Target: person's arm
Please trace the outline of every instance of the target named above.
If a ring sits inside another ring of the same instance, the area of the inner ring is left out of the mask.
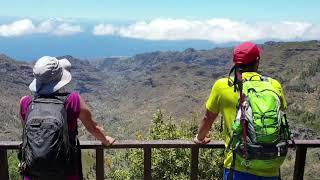
[[[221,92],[220,87],[221,85],[227,82],[223,79],[219,79],[221,80],[216,81],[213,86],[209,97],[206,103],[206,113],[199,126],[198,133],[194,139],[194,142],[198,144],[205,144],[209,142],[210,142],[210,138],[206,137],[212,125],[212,124],[218,115],[220,111],[220,97]]]
[[[198,128],[198,133],[194,139],[194,142],[198,144],[206,144],[210,142],[210,138],[206,137],[214,121],[218,115],[218,113],[214,113],[208,110],[206,110],[206,113],[204,117],[200,123],[199,130]]]
[[[105,145],[110,145],[114,143],[115,141],[115,139],[111,137],[107,136],[105,136],[105,132],[103,128],[99,126],[98,125],[98,124],[93,118],[91,114],[91,112],[88,106],[82,98],[80,96],[80,113],[79,118],[85,127],[91,134]]]

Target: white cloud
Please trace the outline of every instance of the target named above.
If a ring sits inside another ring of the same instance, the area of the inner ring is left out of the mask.
[[[8,37],[11,36],[19,36],[21,35],[33,33],[35,31],[35,27],[32,22],[31,20],[27,19],[21,19],[23,20],[16,21],[10,24],[8,24],[0,25],[0,36]]]
[[[38,25],[37,32],[42,33],[48,33],[52,31],[53,31],[54,27],[54,21],[50,20],[47,20],[42,22]]]
[[[237,21],[229,19],[212,19],[200,21],[198,20],[174,19],[155,19],[149,22],[141,21],[125,26],[117,26],[110,24],[100,24],[95,26],[92,32],[95,35],[115,35],[124,37],[153,40],[208,40],[217,43],[222,43],[236,41],[261,40],[273,39],[282,40],[295,40],[297,39],[302,40],[319,39],[320,35],[320,26],[305,22],[301,22],[289,21],[273,23],[269,22],[251,23],[241,21]]]
[[[72,35],[78,33],[83,32],[82,28],[78,25],[73,25],[68,22],[66,22],[59,20],[51,19],[40,22],[36,25],[29,19],[22,19],[9,24],[6,24],[0,25],[0,37],[21,36],[31,34],[44,34],[42,33],[52,34],[57,36],[61,36]]]
[[[111,35],[115,34],[118,30],[118,28],[116,28],[112,25],[106,24],[107,25],[101,24],[97,25],[96,25],[93,30],[93,34],[96,35]]]
[[[59,36],[71,35],[73,34],[82,32],[82,30],[80,26],[76,25],[71,25],[67,23],[62,23],[64,24],[59,25],[52,33]]]
[[[258,40],[267,40],[271,39],[276,40],[303,40],[320,39],[320,24],[314,24],[307,22],[290,21],[278,22],[268,22],[250,23],[243,21],[237,21],[229,19],[219,19],[200,20],[174,19],[156,19],[149,21],[141,21],[128,25],[99,24],[95,26],[91,32],[95,35],[110,35],[140,39],[157,40],[208,40],[217,43],[221,43],[237,41]],[[67,36],[83,32],[82,27],[69,20],[59,19],[51,19],[34,21],[29,19],[23,19],[7,24],[0,24],[0,37],[20,36],[32,34],[49,34],[57,36]]]

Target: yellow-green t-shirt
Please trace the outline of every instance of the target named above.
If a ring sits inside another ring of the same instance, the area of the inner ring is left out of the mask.
[[[210,96],[206,103],[206,108],[210,111],[216,113],[221,113],[223,117],[224,121],[224,125],[223,136],[226,147],[230,140],[231,134],[232,134],[231,130],[232,124],[236,116],[236,114],[239,97],[239,92],[234,92],[234,87],[228,85],[228,78],[224,78],[217,80],[213,86]],[[277,176],[279,172],[279,168],[264,168],[263,171],[256,169],[248,168],[245,166],[241,165],[241,161],[237,157],[235,163],[235,168],[237,171],[246,172],[259,176]],[[280,83],[270,77],[269,79],[272,85],[277,91],[278,96],[280,97],[281,103],[281,109],[284,110],[286,109],[287,105],[283,91]],[[232,160],[232,152],[227,150],[225,154],[224,167],[226,168],[230,168]],[[255,72],[246,72],[242,74],[243,79],[248,79],[252,78],[254,80],[260,76],[262,76]]]

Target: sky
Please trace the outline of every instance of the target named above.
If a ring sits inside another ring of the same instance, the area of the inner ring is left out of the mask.
[[[83,42],[83,36],[91,40],[97,38],[102,42],[103,38],[112,39],[117,42],[120,38],[122,43],[133,40],[150,41],[162,43],[161,47],[165,47],[164,41],[178,41],[207,41],[204,45],[200,43],[202,47],[212,47],[207,42],[218,46],[223,44],[247,41],[255,41],[262,42],[271,40],[280,41],[291,41],[318,40],[320,36],[320,15],[318,11],[320,0],[270,0],[266,1],[250,0],[136,0],[76,0],[56,0],[52,1],[28,0],[1,0],[0,23],[0,40],[10,41],[13,45],[9,52],[14,52],[15,43],[19,45],[26,43],[25,39],[37,46],[37,39],[43,43],[48,38],[58,38],[62,44],[64,40]],[[133,53],[154,50],[159,46],[149,49],[143,49],[147,46],[140,47],[139,51],[129,51]],[[0,52],[6,52],[0,43]],[[173,50],[180,45],[175,44]],[[122,54],[131,55],[127,51]],[[170,44],[167,49],[171,50]]]
[[[126,21],[149,20],[157,18],[163,18],[196,19],[201,20],[213,18],[231,18],[237,20],[257,21],[262,20],[275,21],[286,20],[318,22],[320,20],[318,11],[320,6],[320,1],[316,0],[270,0],[266,1],[254,0],[156,0],[89,0],[67,0],[69,1],[61,0],[48,1],[38,0],[1,0],[1,7],[0,16],[12,16],[38,18],[75,18],[108,21]]]

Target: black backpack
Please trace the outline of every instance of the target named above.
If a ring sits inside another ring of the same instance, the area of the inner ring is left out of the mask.
[[[70,158],[70,146],[68,133],[67,114],[65,104],[68,93],[58,94],[48,96],[38,96],[34,97],[29,107],[29,109],[26,122],[23,129],[23,133],[21,151],[21,157],[20,170],[22,174],[37,179],[55,179],[59,178],[64,179],[66,167]]]

